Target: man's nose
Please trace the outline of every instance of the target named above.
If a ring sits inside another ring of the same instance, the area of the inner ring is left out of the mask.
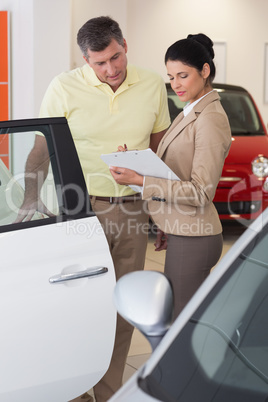
[[[107,71],[108,75],[112,76],[115,75],[116,69],[113,63],[109,62],[108,64],[107,62]]]

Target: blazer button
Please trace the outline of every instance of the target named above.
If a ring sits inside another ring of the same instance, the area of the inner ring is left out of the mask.
[[[166,199],[164,198],[157,197],[153,196],[152,199],[154,201],[166,202]]]

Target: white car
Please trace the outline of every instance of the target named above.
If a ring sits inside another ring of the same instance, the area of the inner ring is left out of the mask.
[[[81,167],[66,119],[62,118],[50,118],[0,122],[0,155],[1,153],[1,139],[8,136],[11,151],[18,142],[23,145],[31,141],[34,136],[40,134],[46,137],[50,158],[50,172],[42,190],[43,201],[56,216],[50,218],[41,214],[36,214],[33,221],[14,223],[23,200],[24,190],[24,168],[27,156],[22,145],[21,161],[11,161],[9,166],[0,160],[0,304],[0,402],[7,402],[67,402],[88,390],[97,383],[107,370],[110,362],[114,342],[116,319],[116,310],[113,303],[113,293],[115,285],[114,267],[107,242],[101,226],[91,207]]]
[[[152,401],[174,402],[263,402],[268,400],[268,208],[251,225],[236,242],[201,286],[170,328],[172,314],[172,289],[167,279],[163,274],[151,271],[130,273],[121,278],[116,285],[115,298],[118,312],[147,336],[154,350],[150,358],[110,400],[110,402],[148,402]]]

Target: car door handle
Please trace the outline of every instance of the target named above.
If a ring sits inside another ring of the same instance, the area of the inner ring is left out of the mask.
[[[91,277],[97,276],[108,272],[108,268],[99,266],[95,267],[94,267],[81,271],[72,273],[55,275],[49,278],[49,282],[52,284],[59,283],[82,278]]]

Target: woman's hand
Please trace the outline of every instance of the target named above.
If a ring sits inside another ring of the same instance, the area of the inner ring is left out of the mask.
[[[118,184],[125,185],[134,185],[143,186],[143,176],[132,170],[126,168],[122,168],[111,166],[109,168],[112,175],[115,180]]]
[[[159,229],[157,229],[157,231],[156,242],[154,243],[155,249],[155,251],[159,251],[166,250],[167,248],[167,237],[168,237],[166,233],[165,233]]]

